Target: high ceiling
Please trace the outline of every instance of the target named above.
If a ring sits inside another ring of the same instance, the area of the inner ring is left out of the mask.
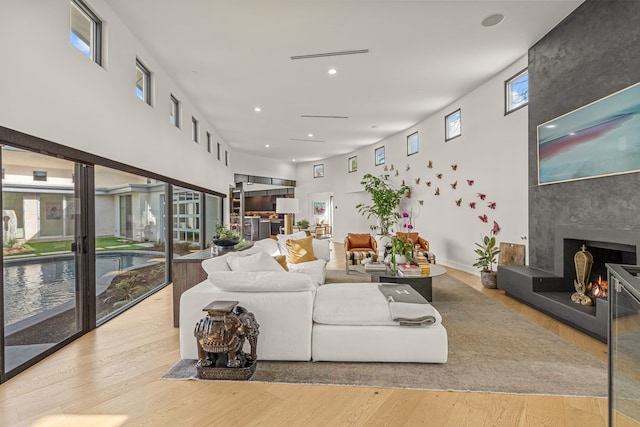
[[[233,150],[269,158],[297,162],[313,161],[351,152],[411,127],[480,85],[526,53],[527,49],[575,9],[583,1],[499,1],[301,0],[278,1],[262,0],[105,0],[177,83],[182,91]],[[366,53],[291,60],[293,56],[368,49]],[[496,26],[484,27],[480,22],[494,13],[504,14],[504,20]],[[334,76],[327,73],[332,67],[338,72]],[[347,118],[306,117],[302,116],[334,116]]]

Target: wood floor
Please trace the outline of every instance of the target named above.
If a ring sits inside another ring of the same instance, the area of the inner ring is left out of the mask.
[[[169,286],[91,333],[84,336],[38,364],[0,386],[0,426],[7,426],[254,426],[527,426],[606,426],[607,400],[602,398],[425,391],[352,387],[229,382],[175,381],[158,379],[179,359],[178,329],[172,327],[172,290]],[[503,295],[502,290],[484,290],[476,276],[448,268],[450,274],[606,362],[605,345]],[[331,268],[344,268],[343,255],[338,244],[332,254]]]

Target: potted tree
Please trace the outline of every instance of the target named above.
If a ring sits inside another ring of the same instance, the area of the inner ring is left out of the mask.
[[[484,236],[481,243],[474,243],[478,248],[473,251],[478,255],[473,266],[479,268],[481,272],[481,282],[484,287],[493,289],[497,288],[497,273],[493,269],[493,264],[496,263],[496,257],[500,251],[496,246],[496,240],[495,236],[490,237],[488,236]]]
[[[370,204],[361,203],[355,206],[359,213],[369,219],[373,216],[377,219],[377,224],[371,225],[371,230],[377,232],[378,236],[389,236],[391,227],[396,223],[400,216],[396,209],[400,202],[402,197],[410,192],[410,187],[404,184],[396,189],[390,181],[388,174],[377,176],[370,174],[365,174],[361,183],[370,195],[372,200]],[[385,247],[382,243],[378,237],[378,247]]]

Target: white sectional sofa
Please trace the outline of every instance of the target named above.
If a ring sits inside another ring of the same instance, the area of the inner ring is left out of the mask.
[[[318,260],[297,264],[288,264],[288,273],[271,257],[283,253],[283,246],[270,238],[255,243],[253,247],[245,251],[230,253],[202,262],[209,278],[183,293],[180,302],[180,350],[182,359],[197,359],[197,349],[193,331],[195,324],[206,314],[201,310],[213,300],[235,301],[254,314],[260,326],[257,351],[259,360],[324,361],[408,362],[444,363],[447,359],[447,335],[438,312],[434,309],[435,324],[428,326],[401,326],[391,320],[387,307],[388,303],[377,289],[377,284],[367,283],[324,284],[326,264],[329,259],[329,240],[313,240],[313,251]],[[297,239],[300,235],[293,234],[290,238]]]

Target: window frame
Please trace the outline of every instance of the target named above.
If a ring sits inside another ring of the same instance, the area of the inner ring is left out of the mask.
[[[211,134],[208,130],[206,133],[207,152],[210,153],[212,153],[212,141]]]
[[[180,103],[179,99],[172,94],[170,94],[170,123],[177,128],[180,128]],[[171,121],[171,117],[173,117],[173,122]]]
[[[462,130],[461,124],[462,120],[461,108],[457,109],[451,113],[445,116],[445,142],[451,141],[452,140],[461,136],[462,134],[461,130]],[[459,114],[460,118],[459,119],[459,126],[458,133],[451,135],[450,132],[449,122],[449,118],[455,115],[455,114]]]
[[[90,53],[87,57],[102,67],[102,61],[103,57],[102,50],[102,22],[94,12],[81,0],[70,0],[70,7],[74,7],[84,16],[89,20],[91,26],[90,45],[89,44]],[[72,27],[71,16],[69,23],[70,28],[70,32],[72,32]],[[72,44],[76,49],[80,50],[76,46]]]
[[[504,114],[505,116],[522,108],[529,104],[529,87],[528,72],[528,68],[524,68],[524,69],[514,75],[508,79],[504,83],[504,90],[505,110]],[[514,82],[526,74],[527,76],[527,91],[526,102],[522,103],[516,107],[512,108],[513,100],[513,92],[511,89]]]
[[[220,142],[217,142],[217,160],[220,161],[221,161],[221,146]]]
[[[199,123],[198,119],[193,116],[192,117],[192,138],[193,142],[198,143],[199,143]]]
[[[35,170],[32,171],[33,175],[33,181],[46,182],[48,181],[48,175],[47,171]]]
[[[142,75],[143,79],[142,86],[142,97],[136,95],[139,99],[143,100],[146,104],[151,105],[151,73],[147,67],[136,57],[136,90],[137,88],[137,72],[139,71]]]

